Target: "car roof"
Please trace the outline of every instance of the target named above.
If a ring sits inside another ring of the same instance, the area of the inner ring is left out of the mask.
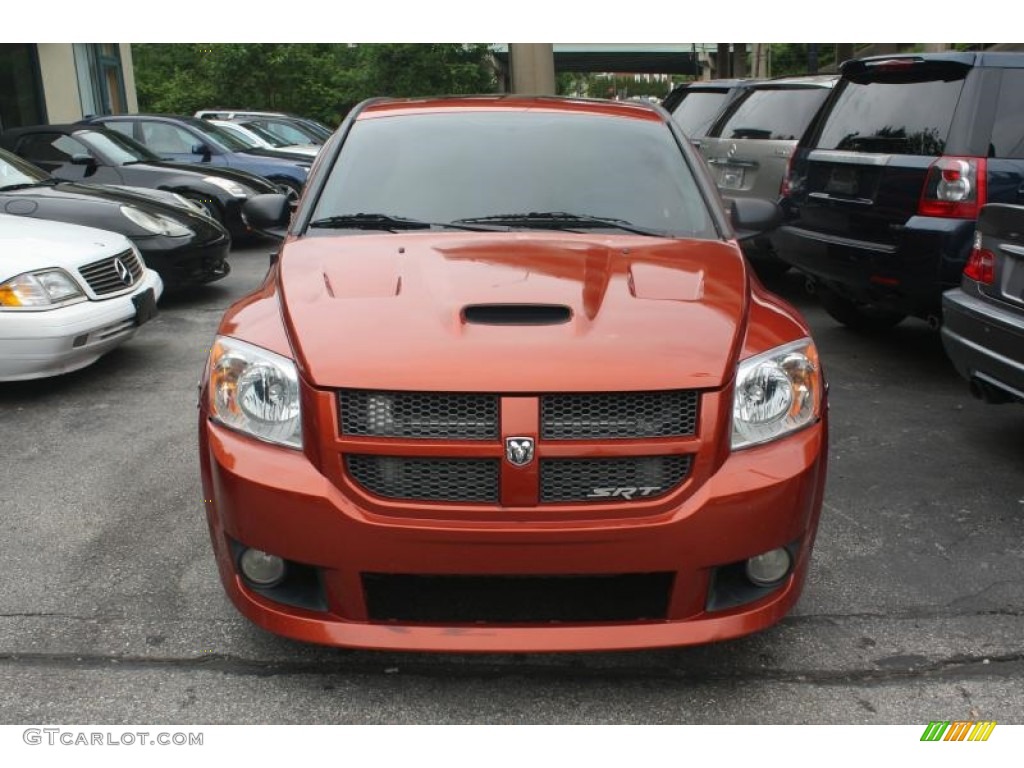
[[[839,80],[840,74],[825,74],[823,75],[811,75],[785,76],[774,78],[749,81],[745,84],[745,88],[770,88],[778,86],[802,86],[830,88]]]
[[[660,121],[665,119],[662,109],[649,102],[619,101],[567,97],[502,95],[479,95],[475,96],[453,96],[403,99],[376,99],[366,103],[356,118],[361,120],[405,114],[412,114],[497,111],[516,111],[561,112]]]
[[[964,52],[948,51],[935,53],[919,53],[879,55],[849,60],[841,66],[840,71],[845,74],[850,66],[855,67],[866,62],[871,62],[908,59],[913,60],[940,62],[953,62],[968,66],[1003,68],[1024,68],[1024,53],[1018,52],[992,52],[970,51]]]

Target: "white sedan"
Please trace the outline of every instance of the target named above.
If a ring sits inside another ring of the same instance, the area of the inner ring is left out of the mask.
[[[96,361],[100,356],[134,336],[140,325],[154,316],[163,285],[159,275],[146,267],[136,247],[121,234],[87,227],[10,215],[0,215],[0,382],[53,376],[80,369]]]

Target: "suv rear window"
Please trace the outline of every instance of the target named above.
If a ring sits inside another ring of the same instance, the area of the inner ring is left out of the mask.
[[[818,148],[870,153],[934,156],[942,155],[964,80],[960,77],[947,80],[942,79],[891,81],[868,80],[855,82],[845,79],[837,86],[839,93],[824,121],[820,134],[814,146]]]
[[[830,93],[829,88],[805,87],[801,88],[765,88],[751,89],[732,105],[724,120],[712,131],[712,135],[728,139],[797,140],[801,137],[817,111]]]
[[[689,90],[685,93],[682,101],[672,114],[672,119],[683,131],[687,137],[700,138],[706,135],[714,120],[726,103],[728,96],[728,91]]]

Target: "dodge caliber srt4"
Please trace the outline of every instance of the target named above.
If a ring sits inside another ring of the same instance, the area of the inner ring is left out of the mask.
[[[269,631],[310,642],[367,648],[450,651],[555,651],[627,649],[704,643],[749,634],[777,622],[797,602],[809,565],[822,502],[827,452],[825,385],[816,348],[799,313],[763,288],[744,261],[734,232],[762,233],[779,219],[774,202],[738,200],[729,219],[695,151],[663,108],[644,104],[546,98],[491,97],[370,101],[357,108],[324,149],[263,286],[231,307],[220,325],[200,388],[199,451],[209,527],[223,585],[239,611]],[[248,201],[245,215],[266,232],[289,222],[286,199],[272,194]]]

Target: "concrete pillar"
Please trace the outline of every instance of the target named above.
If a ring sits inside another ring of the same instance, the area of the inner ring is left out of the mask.
[[[730,57],[729,44],[718,43],[715,59],[715,69],[714,78],[727,78],[731,77],[731,62]]]
[[[731,68],[732,77],[739,78],[743,78],[747,77],[747,67],[746,56],[747,44],[743,43],[733,43],[732,63]]]
[[[515,94],[548,95],[555,95],[556,91],[555,71],[552,44],[509,44],[509,62],[511,85],[511,92]]]
[[[751,76],[755,78],[766,78],[769,76],[768,71],[768,59],[770,47],[770,43],[753,43],[751,51]]]

